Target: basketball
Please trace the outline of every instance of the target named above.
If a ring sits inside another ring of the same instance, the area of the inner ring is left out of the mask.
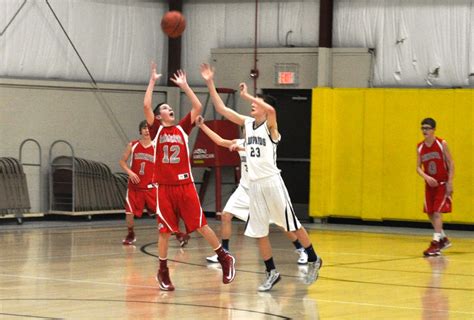
[[[186,22],[184,16],[178,11],[168,11],[163,17],[161,21],[161,27],[163,31],[167,36],[171,38],[175,38],[180,37],[184,30],[186,26]]]

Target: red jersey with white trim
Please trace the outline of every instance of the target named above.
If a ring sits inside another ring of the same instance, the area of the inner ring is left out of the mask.
[[[139,176],[140,182],[137,184],[132,183],[129,179],[128,183],[128,187],[134,189],[147,189],[149,184],[153,182],[154,167],[154,163],[155,149],[152,141],[149,146],[142,145],[139,140],[131,141],[131,155],[130,162],[129,166],[132,171]]]
[[[160,121],[155,118],[153,123],[149,130],[156,147],[155,164],[155,172],[154,181],[159,184],[174,185],[179,185],[193,182],[189,157],[188,136],[194,126],[191,122],[191,113],[188,113],[177,125],[166,127],[162,126]]]
[[[447,163],[444,154],[443,140],[437,137],[431,146],[427,146],[424,141],[418,144],[418,151],[421,161],[424,172],[435,179],[439,182],[447,182],[449,177]]]

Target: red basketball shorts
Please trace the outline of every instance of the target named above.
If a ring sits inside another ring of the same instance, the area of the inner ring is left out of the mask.
[[[147,189],[135,189],[129,188],[126,195],[125,208],[126,213],[133,213],[137,217],[141,217],[143,213],[145,206],[149,210],[155,212],[156,208],[157,188]]]
[[[174,233],[179,231],[179,219],[181,218],[185,224],[187,233],[190,233],[199,228],[207,224],[205,216],[202,210],[196,189],[194,183],[187,183],[189,184],[177,185],[159,185],[158,188],[157,214],[159,224],[161,222],[160,231],[165,233],[170,232]]]
[[[446,192],[446,184],[442,184],[437,187],[431,187],[427,185],[425,187],[425,197],[424,212],[428,214],[432,214],[437,212],[442,213],[447,213],[451,212],[452,208],[452,204],[451,197],[447,197]]]

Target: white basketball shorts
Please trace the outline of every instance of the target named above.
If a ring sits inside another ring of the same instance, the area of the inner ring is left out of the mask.
[[[237,218],[244,221],[247,221],[249,214],[249,209],[250,201],[249,197],[248,190],[239,184],[237,188],[230,197],[227,202],[223,210],[225,212],[230,213]]]
[[[249,190],[250,200],[250,214],[244,234],[250,237],[259,238],[267,236],[269,232],[269,224],[274,223],[287,231],[295,231],[301,228],[301,225],[295,214],[288,192],[280,174],[278,174],[255,181],[251,181]]]

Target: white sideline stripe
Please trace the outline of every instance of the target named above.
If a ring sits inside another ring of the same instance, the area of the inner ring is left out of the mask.
[[[474,315],[474,312],[460,311],[456,310],[434,309],[428,309],[417,307],[411,307],[397,306],[382,304],[377,304],[361,302],[334,300],[320,299],[296,298],[291,296],[277,295],[271,295],[274,297],[282,298],[299,301],[303,300],[320,303],[321,302],[341,304],[345,304],[365,306],[374,307],[407,310],[417,310],[421,311],[426,310],[440,312],[445,312],[461,314]],[[114,283],[94,281],[70,279],[51,278],[45,277],[23,276],[9,274],[0,274],[0,276],[6,277],[28,279],[65,282],[80,283],[86,283],[96,285],[106,285],[123,287],[146,288],[155,289],[159,286],[135,285],[129,285],[118,283]],[[205,293],[212,294],[220,293],[221,291],[185,289],[181,289],[177,288],[176,291]],[[251,296],[260,297],[255,294],[244,293],[226,292],[230,295],[243,296]],[[59,297],[57,300],[61,300]]]

